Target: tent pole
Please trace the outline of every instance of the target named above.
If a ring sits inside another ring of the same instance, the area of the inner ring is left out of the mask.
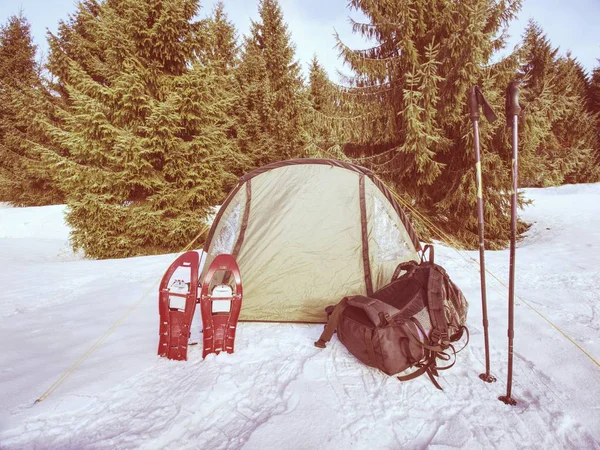
[[[518,178],[518,116],[520,112],[519,99],[519,81],[511,81],[507,87],[506,107],[507,123],[511,124],[512,132],[512,181],[511,204],[511,231],[510,254],[509,283],[508,312],[508,367],[507,390],[506,395],[498,398],[507,405],[516,405],[517,401],[512,398],[513,352],[514,328],[514,296],[515,274],[516,237],[517,233],[517,200]]]
[[[489,339],[488,328],[487,302],[486,287],[485,250],[483,196],[481,160],[479,130],[480,105],[484,105],[486,117],[492,122],[496,119],[495,115],[485,100],[478,86],[474,86],[469,88],[467,93],[470,112],[470,117],[473,127],[475,154],[477,201],[478,230],[479,242],[480,270],[480,277],[483,323],[485,358],[485,373],[480,374],[479,378],[484,381],[490,383],[497,380],[490,373]]]

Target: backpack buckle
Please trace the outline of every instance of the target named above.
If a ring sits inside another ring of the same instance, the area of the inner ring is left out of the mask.
[[[440,332],[438,329],[434,329],[430,336],[430,340],[432,344],[440,344],[442,347],[446,347],[450,345],[450,341],[449,338],[448,333],[444,332]]]
[[[391,317],[388,313],[380,312],[379,311],[380,326],[388,326],[391,321]]]
[[[440,340],[441,343],[443,347],[448,347],[450,344],[450,340],[448,334],[449,333],[441,333]]]

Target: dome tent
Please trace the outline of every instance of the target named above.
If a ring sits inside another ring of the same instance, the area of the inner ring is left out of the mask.
[[[419,242],[408,219],[387,188],[368,169],[346,162],[322,159],[298,159],[273,163],[242,176],[218,212],[204,246],[206,259],[200,280],[217,254],[230,253],[236,258],[241,271],[244,287],[244,301],[240,317],[242,321],[303,322],[326,323],[325,307],[338,302],[346,295],[368,295],[388,283],[398,263],[418,258]]]

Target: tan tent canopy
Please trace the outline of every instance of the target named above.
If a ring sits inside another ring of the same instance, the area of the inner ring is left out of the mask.
[[[367,169],[345,162],[321,159],[301,159],[273,163],[244,175],[225,201],[215,219],[204,247],[207,257],[204,271],[218,254],[229,253],[237,259],[242,274],[244,297],[240,320],[299,322],[326,322],[325,307],[336,303],[347,295],[367,295],[388,283],[395,268],[401,262],[417,258],[419,242],[406,216],[385,186]]]

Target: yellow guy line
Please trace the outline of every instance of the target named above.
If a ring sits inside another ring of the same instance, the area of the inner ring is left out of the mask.
[[[453,250],[462,258],[470,264],[469,267],[478,272],[478,268],[472,267],[478,263],[467,256],[460,253],[458,249],[460,244],[438,227],[426,217],[419,212],[416,208],[414,208],[398,195],[395,190],[380,178],[378,178],[382,184],[386,186],[399,203],[400,203],[419,218],[427,226],[441,238],[451,244]],[[516,297],[558,331],[595,364],[600,368],[600,363],[559,327],[546,317],[521,296],[515,293]],[[508,289],[508,286],[493,273],[486,268],[486,272],[505,288]],[[494,291],[499,292],[496,288]],[[335,156],[330,154],[333,158]]]
[[[453,250],[470,264],[478,264],[474,260],[462,254],[457,250],[458,242],[445,233],[417,210],[405,201],[387,184],[382,179],[381,181],[401,204],[422,220],[427,225],[428,225],[431,231],[435,231],[437,235],[451,244]],[[583,348],[579,344],[557,325],[545,316],[520,295],[516,294],[515,296],[560,333],[593,362],[596,366],[600,367],[600,363]],[[508,286],[493,273],[486,268],[486,272],[505,288],[508,289]],[[472,265],[468,266],[476,270]]]
[[[51,395],[94,351],[103,344],[106,339],[116,330],[148,295],[155,286],[154,282],[143,295],[133,304],[129,308],[120,318],[116,320],[108,330],[76,361],[33,403],[35,404],[40,403]],[[201,230],[188,244],[180,253],[183,253],[191,249],[192,246],[201,235],[208,229],[208,225],[206,223]]]

